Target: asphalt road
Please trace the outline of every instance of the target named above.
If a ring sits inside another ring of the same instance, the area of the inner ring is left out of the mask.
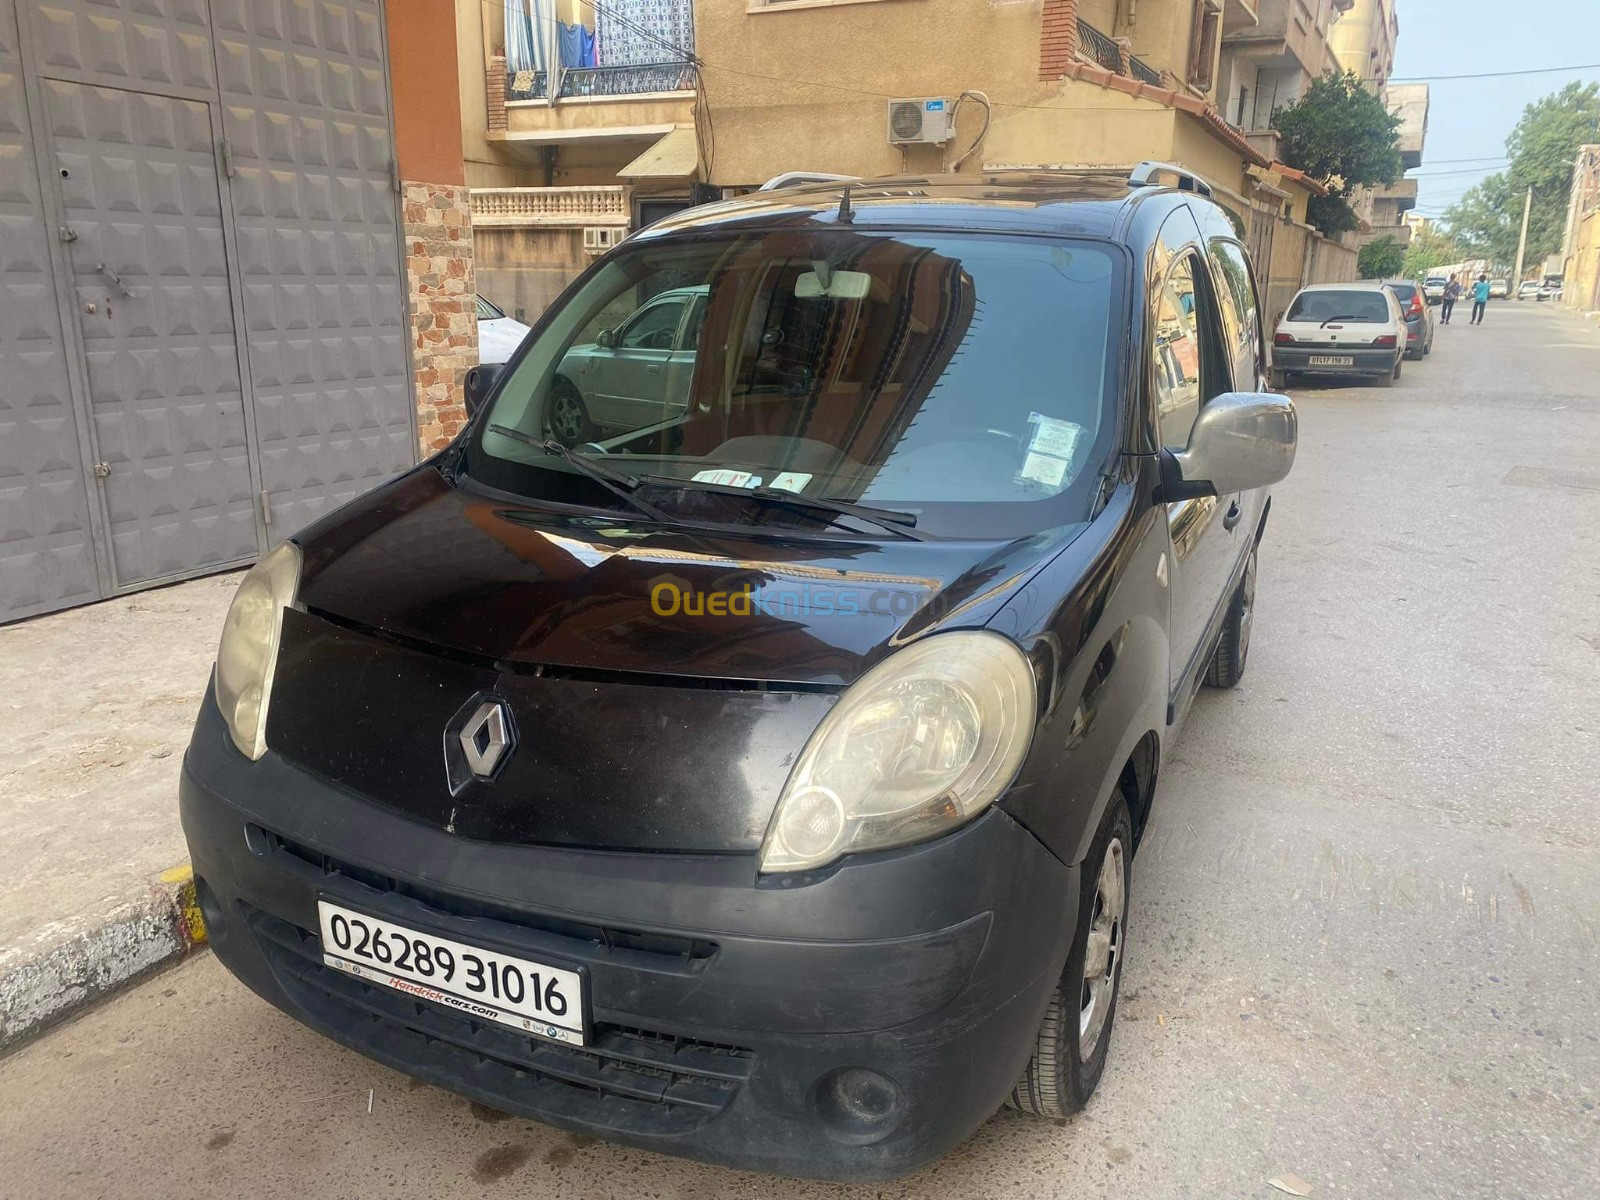
[[[1440,328],[1435,353],[1392,389],[1330,388],[1301,392],[1302,442],[1296,473],[1279,489],[1263,555],[1251,667],[1237,692],[1204,694],[1163,776],[1151,834],[1135,864],[1130,957],[1106,1081],[1087,1111],[1061,1127],[1002,1112],[939,1166],[900,1184],[863,1189],[787,1183],[595,1143],[474,1107],[333,1047],[258,1001],[203,955],[0,1062],[0,1191],[9,1197],[416,1196],[660,1197],[937,1196],[1273,1197],[1268,1179],[1292,1171],[1323,1197],[1593,1197],[1600,1188],[1600,327],[1542,305],[1498,303],[1482,328]]]

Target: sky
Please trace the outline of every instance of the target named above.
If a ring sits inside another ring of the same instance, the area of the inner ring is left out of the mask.
[[[1438,216],[1474,183],[1504,167],[1504,142],[1526,105],[1573,82],[1600,81],[1600,68],[1571,72],[1483,79],[1439,80],[1437,76],[1600,63],[1600,0],[1396,0],[1400,31],[1396,53],[1395,80],[1425,77],[1431,86],[1431,109],[1423,165],[1408,174],[1419,182],[1418,214]]]

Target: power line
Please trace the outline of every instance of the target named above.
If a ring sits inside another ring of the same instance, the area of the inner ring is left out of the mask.
[[[1516,70],[1479,72],[1445,75],[1407,77],[1393,76],[1388,79],[1388,83],[1426,83],[1533,75],[1564,73],[1594,70],[1600,70],[1600,63],[1570,66],[1520,69]]]

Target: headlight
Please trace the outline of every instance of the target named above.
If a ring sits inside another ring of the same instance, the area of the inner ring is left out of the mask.
[[[265,729],[273,674],[278,651],[283,609],[294,602],[300,574],[301,552],[293,543],[285,542],[258,561],[243,577],[227,614],[217,656],[215,697],[237,748],[251,760],[259,760],[266,750]]]
[[[924,840],[956,828],[991,804],[1011,782],[1028,749],[1036,715],[1035,680],[1027,659],[1015,644],[1001,635],[978,631],[933,635],[891,656],[850,687],[812,735],[786,782],[761,852],[762,872],[798,871],[824,865],[846,853],[886,848]]]

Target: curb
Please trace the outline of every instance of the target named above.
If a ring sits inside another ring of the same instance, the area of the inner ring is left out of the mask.
[[[118,905],[89,927],[29,956],[15,949],[0,950],[0,1055],[11,1052],[24,1042],[156,970],[182,958],[205,943],[205,928],[197,905],[191,868],[187,864],[164,872],[145,894]]]

